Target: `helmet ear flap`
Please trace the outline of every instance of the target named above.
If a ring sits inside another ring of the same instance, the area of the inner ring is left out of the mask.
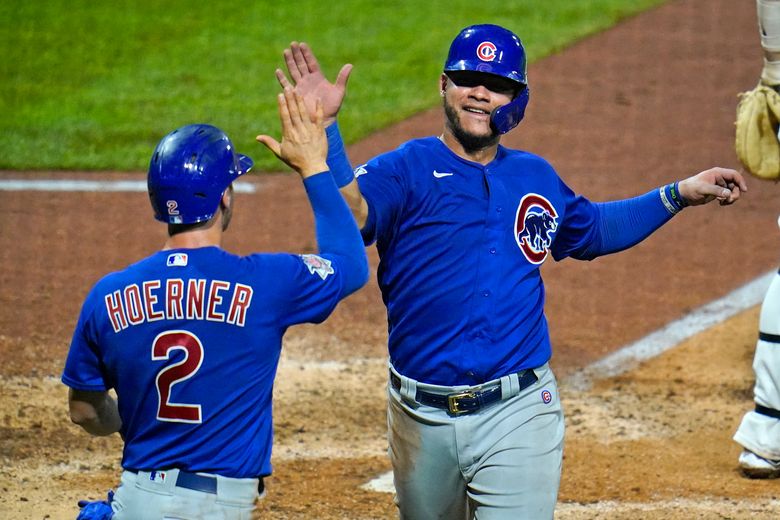
[[[525,110],[529,100],[529,88],[526,86],[510,103],[498,107],[491,112],[491,123],[494,129],[500,134],[504,134],[508,132],[518,125],[524,117]]]

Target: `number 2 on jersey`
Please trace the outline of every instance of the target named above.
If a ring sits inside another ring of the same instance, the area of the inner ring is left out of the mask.
[[[172,350],[179,349],[184,351],[184,357],[182,361],[166,367],[158,373],[156,380],[156,386],[159,397],[157,419],[161,421],[196,423],[201,423],[201,406],[193,404],[171,403],[170,398],[171,391],[174,385],[191,377],[199,370],[203,359],[203,347],[199,339],[190,332],[181,330],[174,330],[159,334],[155,339],[152,346],[152,360],[163,360],[170,359]]]

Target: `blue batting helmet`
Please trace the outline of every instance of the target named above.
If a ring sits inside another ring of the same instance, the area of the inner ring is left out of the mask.
[[[491,74],[506,78],[518,84],[518,93],[512,101],[506,105],[497,108],[491,115],[491,121],[498,132],[502,134],[517,126],[524,116],[525,110],[529,100],[529,91],[527,85],[527,71],[526,54],[521,41],[514,33],[500,26],[489,24],[483,24],[465,27],[452,42],[443,72],[470,71]]]
[[[223,194],[233,181],[251,169],[253,162],[248,156],[236,153],[231,141],[223,131],[213,126],[204,124],[194,124],[182,127],[168,134],[158,144],[152,156],[147,178],[149,197],[157,220],[171,224],[189,224],[209,220],[216,212]]]

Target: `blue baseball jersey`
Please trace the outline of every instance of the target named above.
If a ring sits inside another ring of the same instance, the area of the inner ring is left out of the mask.
[[[62,382],[75,389],[93,391],[116,388],[125,444],[122,463],[124,469],[141,470],[177,468],[239,478],[261,476],[271,474],[272,418],[272,389],[285,330],[295,323],[323,321],[343,296],[344,274],[337,255],[253,254],[242,258],[215,246],[195,249],[164,250],[100,280],[90,292],[82,308],[63,373]]]
[[[387,309],[390,359],[397,371],[421,382],[444,385],[478,384],[526,368],[539,367],[551,358],[551,345],[544,310],[545,294],[540,267],[550,253],[556,260],[571,256],[583,256],[598,231],[599,211],[595,204],[576,194],[562,181],[549,163],[536,155],[499,146],[496,158],[486,166],[458,157],[436,137],[413,140],[354,169],[360,188],[369,206],[368,220],[362,231],[366,244],[376,241],[380,260],[377,277]]]

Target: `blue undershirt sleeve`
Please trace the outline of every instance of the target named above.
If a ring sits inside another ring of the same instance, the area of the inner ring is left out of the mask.
[[[368,281],[368,264],[362,238],[352,215],[341,195],[332,176],[325,172],[304,179],[304,185],[314,213],[316,236],[320,253],[334,258],[342,268],[344,280],[343,297],[362,287]]]
[[[326,161],[337,186],[341,188],[347,185],[355,179],[355,171],[352,167],[346,152],[337,121],[326,128],[326,133],[328,140],[328,153]],[[365,245],[371,245],[377,238],[377,217],[376,210],[370,199],[360,186],[359,188],[368,206],[368,212],[367,219],[360,231],[362,235]]]
[[[336,183],[339,188],[346,186],[355,178],[354,173],[346,153],[344,145],[337,122],[335,122],[326,128],[326,133],[328,141],[328,153],[326,161]]]
[[[659,189],[655,189],[645,194],[629,199],[594,204],[598,212],[597,227],[590,244],[582,252],[572,255],[574,258],[591,260],[597,257],[617,252],[632,247],[643,240],[671,219],[674,214],[668,210],[662,201]]]

